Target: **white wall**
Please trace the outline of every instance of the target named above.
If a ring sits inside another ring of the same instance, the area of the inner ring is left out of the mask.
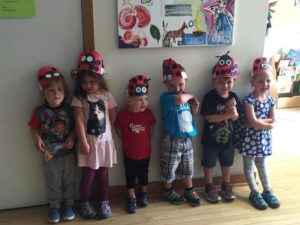
[[[27,123],[33,109],[41,100],[36,78],[36,71],[42,66],[50,64],[59,68],[65,74],[68,85],[73,85],[69,75],[70,70],[75,67],[77,57],[82,47],[81,10],[80,1],[41,0],[36,1],[37,17],[30,19],[0,19],[0,66],[1,70],[0,83],[1,108],[0,121],[0,209],[4,209],[42,204],[47,202],[42,163],[40,155],[35,152]],[[227,47],[195,47],[167,49],[117,49],[117,42],[116,1],[109,0],[96,0],[94,4],[95,12],[96,48],[104,57],[106,68],[109,73],[108,79],[111,90],[122,107],[123,91],[129,77],[134,73],[147,73],[151,78],[150,103],[157,119],[160,119],[158,104],[159,94],[165,90],[162,84],[161,65],[164,58],[173,57],[186,68],[189,75],[188,90],[196,95],[201,99],[204,93],[210,89],[210,73],[212,66],[216,61],[215,56],[231,51],[231,55],[238,59],[241,75],[234,89],[242,97],[249,91],[248,74],[253,58],[263,53],[265,23],[267,8],[267,0],[236,0],[236,11],[234,37],[234,45]],[[150,170],[150,181],[159,180],[159,138],[160,123],[158,123],[153,143],[153,152]],[[119,164],[112,169],[110,175],[112,185],[124,184],[124,176],[121,153],[120,142],[117,141],[119,153]],[[195,147],[196,177],[202,177],[202,169],[200,169],[200,147],[199,142],[200,132]],[[233,173],[241,173],[241,157],[237,154]],[[200,116],[197,115],[196,119],[200,125]]]
[[[300,6],[296,7],[294,6],[295,0],[279,0],[276,5],[272,9],[276,10],[272,15],[272,27],[269,31],[269,33],[265,41],[265,55],[269,57],[277,53],[284,53],[284,54],[288,53],[291,48],[296,49],[300,49]]]
[[[253,0],[249,1],[243,0],[236,0],[236,10],[234,34],[234,45],[226,47],[190,47],[163,49],[159,48],[147,49],[119,49],[117,39],[117,1],[94,1],[94,20],[96,49],[101,53],[104,58],[105,67],[109,74],[107,77],[111,91],[117,99],[119,104],[120,108],[124,107],[123,98],[125,86],[128,80],[133,74],[144,73],[151,77],[149,94],[150,105],[158,121],[160,121],[159,102],[159,96],[165,89],[162,82],[162,61],[167,58],[171,57],[184,66],[187,71],[189,78],[187,85],[187,91],[195,94],[201,100],[205,92],[211,89],[211,71],[213,66],[216,62],[215,56],[225,54],[229,49],[231,55],[237,58],[241,75],[233,89],[242,97],[249,92],[248,76],[254,58],[263,54],[267,12],[267,0]],[[157,123],[156,130],[153,140],[153,151],[150,169],[150,180],[153,181],[159,180],[159,145],[160,123]],[[116,141],[118,148],[118,159],[119,163],[110,172],[111,176],[110,181],[112,185],[124,184],[123,162],[120,142],[116,137]],[[200,165],[200,154],[201,150],[200,139],[203,121],[199,114],[196,117],[200,131],[195,143],[195,177],[203,177],[203,170]],[[233,173],[238,174],[242,173],[242,163],[240,155],[237,152],[233,169]],[[220,174],[219,166],[215,171],[216,176]]]
[[[71,87],[70,70],[76,66],[77,57],[82,48],[81,1],[41,0],[36,1],[36,17],[28,19],[0,19],[0,92],[1,100],[0,125],[0,209],[34,205],[44,203],[47,201],[42,162],[40,155],[35,151],[27,123],[35,106],[41,103],[40,92],[38,88],[36,76],[37,70],[44,65],[52,65],[60,69],[66,77],[68,83]]]

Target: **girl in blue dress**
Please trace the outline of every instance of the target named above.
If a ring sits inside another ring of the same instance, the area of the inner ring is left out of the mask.
[[[269,93],[271,87],[272,73],[272,69],[266,58],[263,57],[255,59],[253,65],[253,69],[251,79],[251,84],[253,88],[252,92],[247,96],[243,100],[246,119],[245,127],[241,141],[240,152],[243,156],[244,172],[247,182],[251,191],[249,198],[251,204],[256,208],[262,210],[267,208],[267,205],[272,208],[279,208],[280,203],[273,193],[270,184],[266,166],[266,157],[272,155],[272,139],[271,130],[273,129],[275,121],[275,101],[273,97],[267,94]],[[256,166],[261,183],[263,187],[263,192],[260,193],[256,184],[254,173],[254,165]]]

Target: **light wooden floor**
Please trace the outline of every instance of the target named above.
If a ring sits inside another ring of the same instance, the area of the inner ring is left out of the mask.
[[[113,216],[106,220],[84,220],[77,216],[75,220],[67,223],[77,225],[103,224],[110,225],[125,225],[129,224],[158,225],[194,224],[209,225],[219,224],[226,225],[274,224],[283,225],[300,225],[300,151],[299,146],[300,134],[300,109],[291,109],[289,110],[278,110],[278,115],[279,119],[277,127],[274,131],[274,155],[269,158],[269,168],[272,185],[274,190],[283,205],[278,209],[268,209],[264,211],[260,211],[253,208],[248,202],[249,191],[247,186],[237,187],[233,187],[238,198],[234,202],[230,203],[221,202],[217,204],[210,204],[205,202],[199,207],[193,208],[186,204],[179,206],[171,205],[157,196],[151,198],[151,203],[148,207],[141,209],[135,215],[130,215],[125,212],[125,207],[123,201],[112,201]],[[22,209],[0,211],[0,225],[32,225],[49,224],[46,222],[48,209],[46,206],[41,206]]]

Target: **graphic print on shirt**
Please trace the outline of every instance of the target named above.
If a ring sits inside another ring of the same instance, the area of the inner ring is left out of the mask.
[[[87,134],[96,136],[97,137],[104,133],[106,129],[106,120],[105,109],[105,105],[104,101],[100,99],[96,102],[94,102],[88,101],[89,109],[87,124]]]
[[[146,130],[144,126],[140,124],[134,124],[130,123],[128,127],[128,129],[132,132],[136,134],[140,134]]]
[[[212,123],[209,127],[210,133],[212,134],[211,136],[214,141],[218,144],[226,144],[229,142],[233,128],[231,123],[230,123],[226,120],[224,121]],[[217,105],[217,110],[216,114],[221,114],[225,113],[225,107],[226,106],[218,104],[220,105]]]
[[[70,131],[66,129],[70,123],[70,119],[65,111],[61,110],[62,111],[57,111],[49,109],[45,109],[44,111],[40,113],[40,116],[42,124],[43,124],[41,132],[43,140],[45,140],[46,144],[48,144],[64,142]]]
[[[193,120],[191,112],[189,105],[190,104],[184,103],[186,104],[178,105],[177,108],[178,117],[179,127],[180,131],[184,133],[188,133],[193,131],[193,127],[192,122]]]

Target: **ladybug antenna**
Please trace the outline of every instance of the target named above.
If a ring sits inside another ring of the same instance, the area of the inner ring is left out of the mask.
[[[230,52],[231,51],[227,51],[226,55],[228,55]]]

